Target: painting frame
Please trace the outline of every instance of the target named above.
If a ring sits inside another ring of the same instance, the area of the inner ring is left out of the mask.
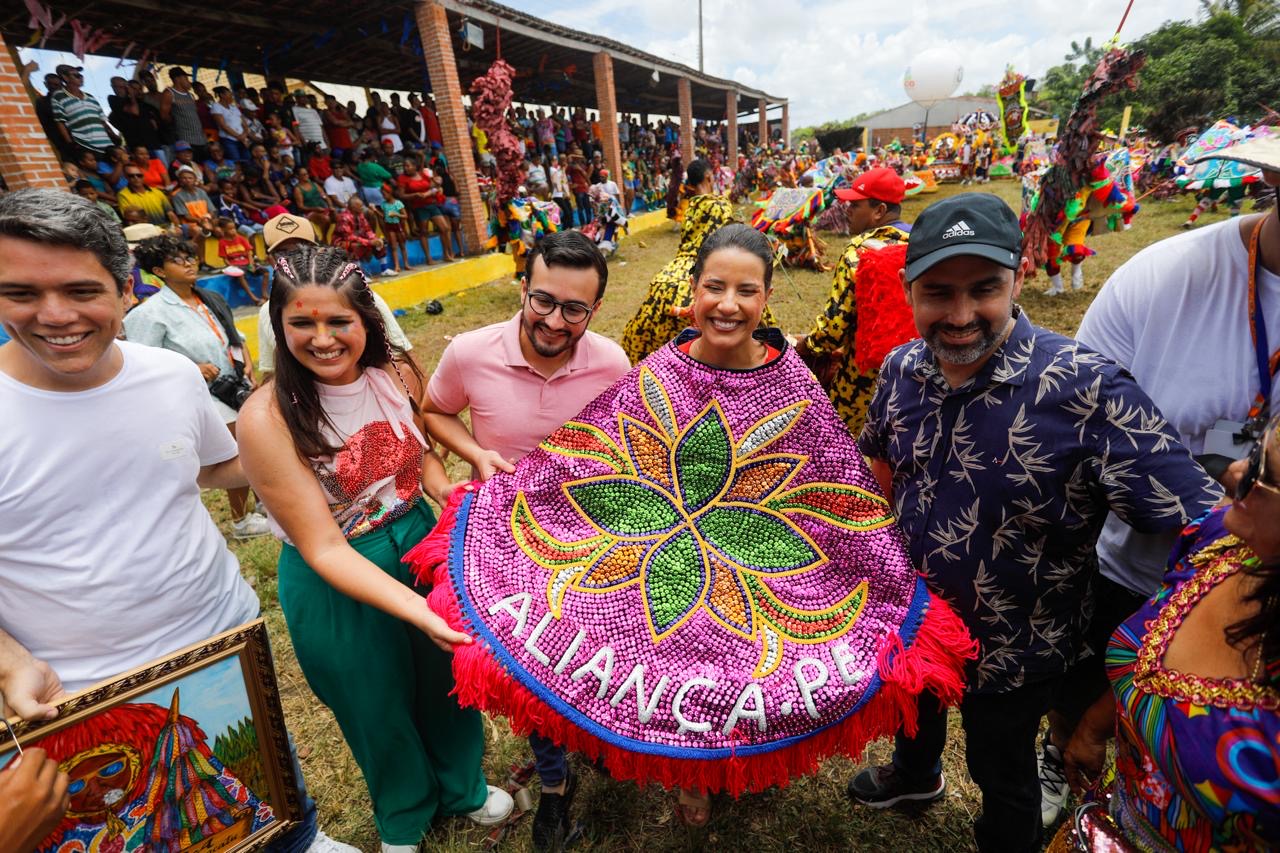
[[[172,685],[174,698],[169,721],[179,718],[178,697],[182,682],[233,659],[238,660],[255,740],[261,782],[265,783],[265,790],[249,793],[260,806],[265,803],[273,818],[239,840],[212,846],[219,853],[239,853],[258,849],[293,828],[303,815],[299,786],[278,689],[265,622],[261,617],[199,643],[194,644],[58,701],[56,719],[25,721],[11,717],[7,723],[18,745],[24,750],[47,738]],[[0,754],[10,753],[13,741],[6,738],[0,741]],[[198,847],[205,850],[222,832],[207,836]],[[251,814],[251,823],[257,823],[258,816]]]

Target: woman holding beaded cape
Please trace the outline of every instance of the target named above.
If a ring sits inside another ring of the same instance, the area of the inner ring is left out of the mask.
[[[926,688],[950,704],[962,697],[965,661],[975,656],[974,644],[952,610],[929,594],[911,564],[884,497],[822,389],[776,329],[757,329],[770,291],[772,258],[766,238],[744,224],[724,225],[704,242],[692,270],[694,326],[628,373],[507,473],[453,494],[435,531],[407,555],[422,581],[434,582],[430,607],[478,642],[455,648],[454,667],[459,703],[507,716],[517,731],[537,730],[567,747],[603,761],[612,777],[697,791],[739,793],[784,785],[834,753],[859,756],[868,740],[914,725],[916,695]]]

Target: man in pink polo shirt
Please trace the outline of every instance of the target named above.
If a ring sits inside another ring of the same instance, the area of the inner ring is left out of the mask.
[[[510,320],[459,335],[447,347],[427,389],[426,423],[433,436],[472,465],[473,476],[485,480],[499,471],[511,472],[521,459],[630,369],[630,362],[619,344],[586,329],[604,294],[608,275],[606,261],[593,242],[579,231],[569,230],[545,236],[533,249],[526,265],[529,275],[521,289],[522,310]],[[535,851],[558,849],[569,827],[569,809],[577,786],[561,748],[536,733],[529,737],[541,783],[541,793],[532,831]],[[470,432],[458,415],[465,409],[470,409]]]

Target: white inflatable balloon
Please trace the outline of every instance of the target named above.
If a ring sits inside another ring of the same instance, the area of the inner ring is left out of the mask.
[[[961,59],[955,52],[947,48],[930,48],[914,58],[906,70],[903,82],[905,92],[913,101],[927,109],[952,95],[963,79],[963,71]]]

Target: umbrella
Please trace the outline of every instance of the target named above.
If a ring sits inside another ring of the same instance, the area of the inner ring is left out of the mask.
[[[1193,142],[1179,160],[1179,166],[1186,170],[1175,179],[1180,188],[1191,190],[1232,187],[1261,181],[1261,170],[1253,166],[1232,160],[1211,156],[1245,142],[1276,136],[1276,131],[1272,127],[1239,128],[1226,121],[1220,121]]]

